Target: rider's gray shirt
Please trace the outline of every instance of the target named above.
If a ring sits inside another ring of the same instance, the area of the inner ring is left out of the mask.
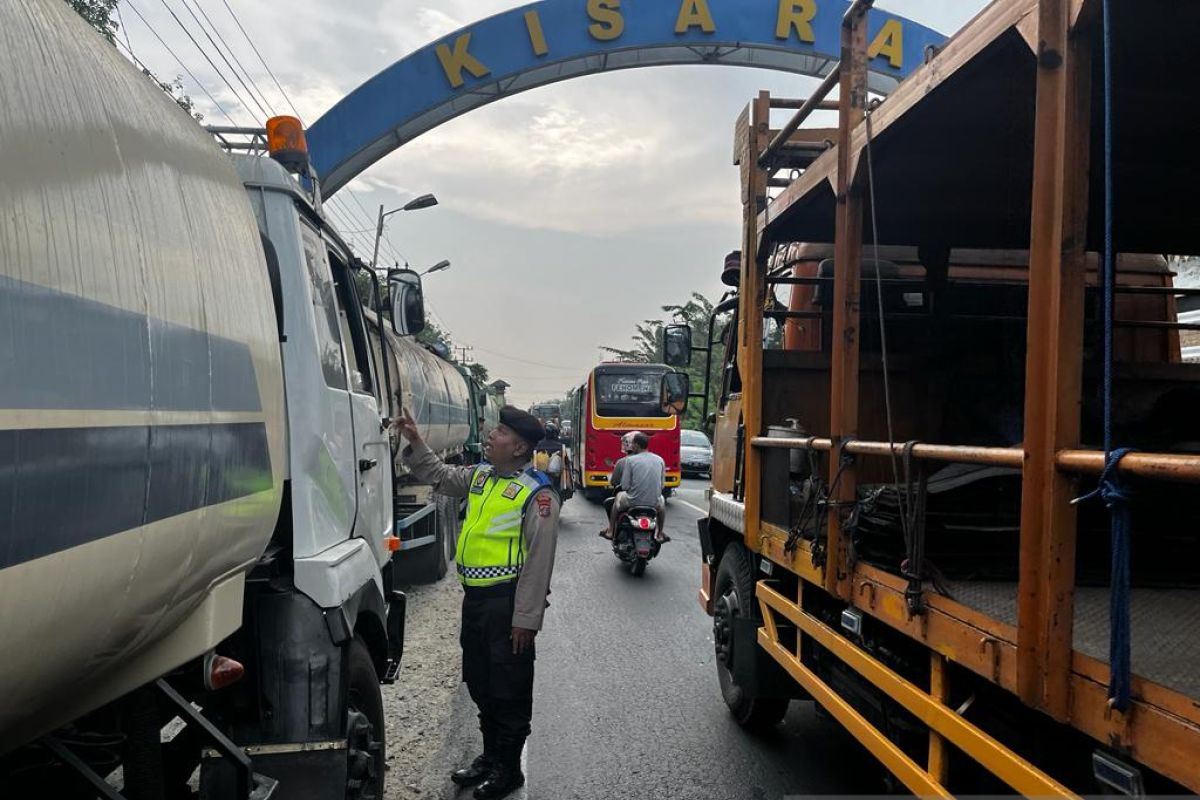
[[[631,505],[640,506],[657,507],[662,494],[665,477],[665,463],[661,457],[649,451],[629,455],[621,459],[619,473],[613,476],[618,481],[617,485],[629,495]]]

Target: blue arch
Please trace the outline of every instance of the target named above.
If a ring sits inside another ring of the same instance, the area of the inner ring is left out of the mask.
[[[503,97],[565,79],[611,70],[661,65],[712,64],[767,68],[814,76],[826,75],[840,51],[840,21],[849,3],[845,0],[542,0],[481,20],[406,56],[355,89],[311,126],[307,134],[314,165],[326,195],[330,195],[389,152],[449,119]],[[928,47],[942,44],[944,35],[894,15],[873,10],[870,18],[869,39],[887,46],[871,61],[872,88],[884,93],[923,62]]]

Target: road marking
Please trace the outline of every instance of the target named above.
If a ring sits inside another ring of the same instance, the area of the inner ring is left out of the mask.
[[[703,509],[676,496],[672,499],[689,507],[701,514],[703,516],[708,516],[709,510]]]

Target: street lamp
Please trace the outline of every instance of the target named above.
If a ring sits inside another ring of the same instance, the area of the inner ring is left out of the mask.
[[[451,264],[450,260],[442,260],[419,274],[422,276],[433,273],[446,270],[450,268]]]
[[[438,204],[437,197],[429,193],[418,196],[401,207],[385,212],[382,204],[380,205],[373,256],[371,264],[373,270],[377,264],[379,245],[382,237],[385,218],[399,212],[417,210],[431,207]]]

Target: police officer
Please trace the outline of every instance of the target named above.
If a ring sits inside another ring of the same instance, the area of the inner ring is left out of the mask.
[[[394,424],[410,445],[402,452],[404,462],[417,477],[445,496],[468,497],[467,514],[457,543],[455,561],[464,592],[460,634],[464,680],[478,709],[484,751],[471,765],[453,773],[451,779],[460,786],[476,786],[473,796],[479,800],[501,798],[525,783],[520,766],[521,753],[530,730],[535,651],[534,640],[542,625],[556,548],[559,501],[546,475],[528,466],[535,446],[545,434],[537,418],[510,405],[500,410],[500,423],[488,436],[484,446],[485,463],[473,467],[446,465],[426,446],[406,409]]]

